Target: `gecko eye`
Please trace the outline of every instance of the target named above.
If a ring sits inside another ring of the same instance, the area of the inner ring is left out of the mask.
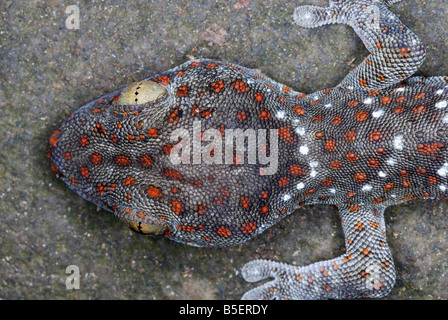
[[[156,235],[162,233],[167,229],[166,226],[154,225],[146,224],[139,222],[128,222],[128,224],[131,228],[140,233]]]
[[[149,103],[153,104],[159,101],[164,98],[167,94],[167,90],[161,85],[152,81],[140,81],[132,84],[123,90],[117,102],[118,105],[139,105]]]

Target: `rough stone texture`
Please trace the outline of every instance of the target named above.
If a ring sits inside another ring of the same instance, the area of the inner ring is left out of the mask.
[[[224,250],[188,247],[163,238],[151,238],[134,233],[110,214],[81,199],[53,176],[48,166],[45,151],[50,133],[78,107],[98,97],[135,81],[178,65],[192,57],[212,58],[260,69],[274,79],[303,92],[310,92],[335,85],[368,54],[350,27],[338,25],[309,30],[300,29],[291,22],[295,5],[306,4],[327,5],[325,0],[291,1],[234,0],[228,1],[206,0],[96,1],[65,3],[58,1],[7,1],[0,2],[0,143],[0,299],[237,299],[253,285],[245,283],[239,275],[240,268],[248,261],[258,258],[268,258],[301,265],[334,257],[344,251],[340,223],[334,206],[315,206],[302,209],[245,245]],[[448,205],[438,201],[417,201],[387,209],[388,239],[397,268],[397,283],[388,299],[448,299]],[[406,0],[394,6],[393,11],[422,38],[428,49],[428,58],[418,75],[448,75],[448,0]],[[68,30],[65,25],[65,5],[77,4],[81,12],[80,30]],[[69,265],[78,265],[82,276],[79,290],[67,290],[65,268]]]

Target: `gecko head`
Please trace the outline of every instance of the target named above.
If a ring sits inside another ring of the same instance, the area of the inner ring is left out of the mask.
[[[85,105],[74,112],[50,137],[47,151],[47,155],[50,160],[52,171],[68,185],[74,191],[86,199],[107,210],[114,211],[118,204],[127,197],[133,196],[137,188],[141,189],[147,186],[139,185],[139,177],[144,175],[146,185],[157,184],[157,172],[151,172],[157,159],[161,155],[159,151],[164,139],[161,133],[167,113],[174,102],[170,99],[169,86],[152,81],[138,81],[125,88],[103,96]],[[137,231],[153,233],[154,230],[141,223]]]

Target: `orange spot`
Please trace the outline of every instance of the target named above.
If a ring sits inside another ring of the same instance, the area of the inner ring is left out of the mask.
[[[372,168],[376,168],[380,166],[380,163],[378,159],[372,158],[368,160],[368,166]]]
[[[158,130],[153,128],[148,131],[149,136],[154,138],[157,137],[158,133]]]
[[[177,95],[181,97],[183,97],[187,96],[189,92],[189,88],[186,86],[181,86],[183,87],[179,87],[177,91]]]
[[[295,105],[294,111],[297,115],[301,116],[305,114],[304,108],[302,106],[298,105],[296,107]]]
[[[399,114],[403,112],[404,112],[404,108],[403,106],[399,106],[395,108],[394,107],[394,112],[395,114]]]
[[[202,205],[199,205],[198,209],[198,213],[201,215],[203,215],[207,210],[206,206],[204,204],[200,204]]]
[[[426,111],[426,105],[417,105],[419,106],[415,106],[412,110],[413,113],[416,114],[420,114]]]
[[[57,130],[55,130],[52,134],[50,138],[49,142],[52,147],[55,147],[60,137],[61,131]]]
[[[135,178],[133,177],[129,177],[124,180],[124,185],[128,186],[132,186],[134,184],[135,180]]]
[[[347,105],[350,107],[355,107],[360,103],[356,100],[350,100],[352,101],[348,101]]]
[[[436,143],[438,142],[430,144],[431,143],[422,144],[418,144],[417,148],[419,152],[423,154],[428,156],[444,148],[446,146],[442,143]]]
[[[165,170],[164,173],[165,176],[171,178],[178,180],[183,180],[183,177],[181,173],[175,170]]]
[[[356,118],[357,121],[361,122],[367,120],[367,119],[369,115],[369,113],[365,111],[361,111],[357,113],[355,118]]]
[[[289,129],[285,127],[282,127],[278,129],[278,134],[280,138],[288,143],[292,144],[295,143],[295,140],[292,135]]]
[[[242,225],[242,232],[245,234],[250,234],[256,230],[257,228],[256,222],[247,222]]]
[[[289,183],[289,178],[287,177],[282,177],[281,180],[280,178],[278,182],[279,186],[280,187],[284,187],[288,185]]]
[[[152,163],[152,160],[150,156],[147,155],[142,157],[141,156],[140,161],[141,165],[145,167],[149,167]]]
[[[263,206],[260,210],[261,213],[263,214],[267,214],[269,211],[269,207],[267,206]]]
[[[369,140],[372,142],[377,142],[381,140],[383,134],[381,134],[383,133],[379,131],[375,131],[369,134]]]
[[[336,116],[332,118],[330,122],[332,125],[337,126],[341,124],[342,120],[343,119],[339,116]]]
[[[332,162],[331,160],[330,167],[335,170],[336,170],[340,168],[342,164],[341,161],[337,160],[333,160]]]
[[[130,159],[126,156],[122,155],[115,157],[115,161],[118,165],[123,166],[128,166],[130,163]]]
[[[162,193],[160,189],[154,186],[149,186],[148,190],[147,191],[148,196],[152,198],[158,198],[162,197]]]
[[[259,119],[262,120],[267,120],[269,119],[271,114],[270,113],[270,112],[266,110],[262,110],[261,112],[260,110]]]
[[[328,140],[326,143],[325,147],[328,151],[332,152],[336,150],[336,145],[335,140]]]
[[[362,172],[359,172],[355,174],[354,179],[357,182],[361,182],[366,180],[367,178],[366,174]]]
[[[303,194],[306,196],[308,196],[312,194],[317,190],[313,188],[314,189],[310,189],[308,190]]]
[[[210,63],[205,67],[208,69],[213,69],[219,64],[215,63]]]
[[[429,177],[428,178],[428,183],[431,184],[437,184],[437,178],[432,176],[431,176]]]
[[[390,104],[392,100],[391,97],[386,96],[381,99],[381,103],[386,104]]]
[[[258,102],[262,102],[264,98],[264,97],[263,93],[259,92],[258,91],[255,95],[255,100]]]
[[[218,93],[224,88],[224,84],[222,80],[221,80],[217,82],[212,82],[210,86],[210,90],[215,92]]]
[[[346,154],[346,157],[349,162],[356,162],[358,159],[356,153],[350,152]]]
[[[166,76],[162,76],[155,78],[151,80],[151,81],[159,83],[162,82],[166,85],[170,83],[170,78]]]
[[[267,191],[261,191],[260,196],[259,196],[262,200],[266,200],[268,198],[269,194],[269,192]]]
[[[241,112],[237,114],[237,118],[242,122],[247,118],[247,113],[245,111],[241,111]]]
[[[231,230],[223,226],[219,226],[221,227],[218,227],[217,232],[219,235],[225,238],[227,238],[231,236],[232,234]]]
[[[88,140],[87,136],[83,135],[80,137],[80,142],[82,147],[86,146],[88,144]]]
[[[422,92],[414,96],[415,101],[416,100],[424,98],[426,95],[426,93],[424,92]]]
[[[248,209],[250,206],[250,202],[249,198],[245,197],[242,197],[241,200],[241,206],[246,209]]]
[[[102,156],[98,153],[95,153],[91,155],[91,159],[90,157],[92,163],[96,165],[100,164],[102,160]]]
[[[248,91],[249,89],[249,87],[242,81],[237,81],[239,80],[233,82],[233,84],[234,88],[238,91],[236,92],[244,93]]]
[[[179,215],[180,214],[184,211],[182,204],[177,200],[173,200],[172,203],[172,210],[175,214]]]
[[[344,140],[349,141],[354,141],[357,135],[354,131],[347,131],[344,136]]]
[[[302,167],[299,165],[290,165],[290,173],[293,175],[304,175],[306,174]]]
[[[86,178],[89,178],[90,174],[89,170],[87,168],[83,167],[81,167],[81,174],[84,178],[88,179]]]

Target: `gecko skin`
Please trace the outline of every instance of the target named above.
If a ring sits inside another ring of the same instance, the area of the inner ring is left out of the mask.
[[[329,7],[301,6],[295,12],[295,22],[304,27],[315,27],[331,23],[344,23],[352,26],[370,52],[369,56],[337,86],[308,95],[297,92],[253,70],[232,64],[208,60],[195,60],[102,97],[80,108],[51,135],[48,152],[53,171],[72,189],[86,199],[110,211],[142,233],[162,233],[172,239],[189,245],[222,247],[243,243],[293,212],[297,207],[312,204],[329,204],[338,206],[345,238],[346,253],[336,258],[301,267],[263,260],[251,261],[242,268],[242,275],[249,282],[259,281],[270,277],[274,279],[247,292],[243,299],[311,299],[381,297],[389,293],[395,282],[394,264],[385,236],[384,212],[387,207],[417,198],[446,199],[448,184],[447,134],[448,126],[448,77],[410,77],[425,59],[425,49],[421,42],[388,8],[400,0],[332,0]],[[195,125],[204,147],[212,145],[204,154],[213,159],[224,152],[223,144],[211,144],[229,136],[230,129],[253,129],[256,133],[266,132],[265,144],[249,142],[249,146],[278,161],[275,172],[267,175],[267,163],[242,161],[236,151],[230,154],[231,162],[195,162],[193,154],[180,153],[188,149],[188,135],[173,141],[174,130],[183,128],[193,135]],[[184,156],[181,164],[174,164],[171,158],[173,151]],[[278,140],[267,139],[268,131]]]

